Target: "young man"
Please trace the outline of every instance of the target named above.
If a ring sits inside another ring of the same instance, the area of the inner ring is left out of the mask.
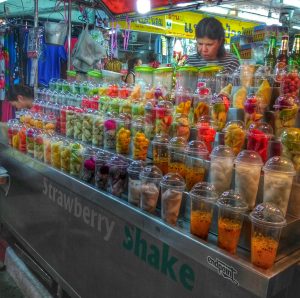
[[[203,19],[197,24],[196,29],[197,53],[188,57],[187,64],[198,67],[209,65],[216,65],[223,66],[226,72],[231,73],[235,71],[239,66],[239,61],[235,56],[230,53],[226,53],[224,45],[225,39],[225,33],[221,23],[216,19],[212,17],[208,17]]]
[[[8,95],[8,101],[9,101],[11,105],[17,109],[28,109],[32,108],[33,104],[34,93],[33,88],[28,86],[22,85],[13,85],[12,87],[11,85]]]

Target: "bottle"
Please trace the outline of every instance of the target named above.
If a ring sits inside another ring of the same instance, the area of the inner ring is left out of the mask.
[[[268,51],[264,59],[264,65],[267,66],[268,66],[273,70],[275,66],[276,62],[276,38],[275,36],[271,36],[269,42]]]
[[[288,35],[284,35],[282,36],[281,47],[279,53],[277,57],[277,62],[276,60],[277,66],[278,68],[282,69],[287,66],[288,62],[288,47],[289,39]]]
[[[294,39],[293,48],[290,56],[288,60],[289,67],[290,66],[296,66],[300,68],[300,34],[296,34]]]

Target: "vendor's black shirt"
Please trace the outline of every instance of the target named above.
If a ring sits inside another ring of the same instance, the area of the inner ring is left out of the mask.
[[[225,71],[229,73],[231,73],[235,71],[239,66],[240,65],[238,60],[235,56],[230,53],[225,53],[227,54],[223,57],[215,60],[210,60],[208,61],[204,59],[197,53],[196,54],[190,55],[188,58],[186,63],[193,66],[200,67],[210,65],[216,65],[223,66]]]

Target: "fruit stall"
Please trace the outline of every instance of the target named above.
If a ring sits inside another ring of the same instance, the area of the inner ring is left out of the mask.
[[[0,193],[1,222],[9,231],[36,268],[59,286],[60,296],[64,290],[70,297],[198,297],[204,292],[206,297],[291,298],[300,291],[300,117],[299,109],[300,81],[300,34],[288,35],[276,28],[269,37],[265,36],[267,51],[262,63],[241,57],[241,46],[232,43],[232,50],[238,57],[240,65],[233,73],[227,73],[218,64],[199,67],[179,63],[167,65],[143,65],[136,67],[136,83],[130,86],[121,81],[120,62],[113,59],[108,62],[106,70],[90,69],[84,76],[77,70],[68,71],[66,79],[52,77],[47,87],[35,87],[33,107],[16,111],[15,117],[6,123],[1,123],[0,138]],[[293,49],[289,55],[287,37],[293,41]],[[244,30],[248,37],[256,31]],[[275,36],[281,44],[277,52]],[[265,32],[270,32],[270,28],[264,27]]]

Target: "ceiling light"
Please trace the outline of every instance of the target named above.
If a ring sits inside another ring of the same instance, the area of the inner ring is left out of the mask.
[[[138,13],[142,14],[146,14],[146,13],[150,12],[151,8],[151,5],[150,0],[137,0],[136,5],[137,3],[137,9]]]
[[[300,30],[300,26],[294,26],[291,28],[298,30]]]
[[[283,0],[283,2],[281,2],[285,5],[288,5],[294,7],[300,8],[300,2],[295,0]]]
[[[6,2],[8,0],[0,0],[0,3]]]
[[[212,13],[216,14],[227,15],[229,10],[226,8],[221,7],[217,6],[204,6],[199,9],[199,10],[205,12]]]

